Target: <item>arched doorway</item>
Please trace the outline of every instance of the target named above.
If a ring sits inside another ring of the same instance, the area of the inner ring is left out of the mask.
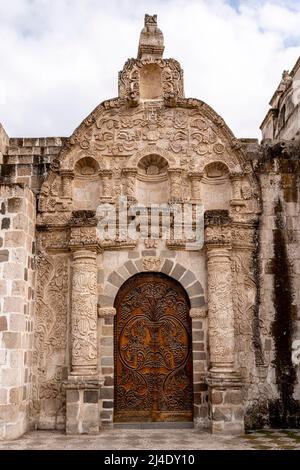
[[[115,320],[114,364],[115,368],[115,389],[114,422],[162,422],[193,421],[193,386],[191,320],[189,315],[190,305],[188,297],[183,287],[176,281],[161,273],[142,273],[134,276],[124,283],[120,289],[115,302],[117,313]]]

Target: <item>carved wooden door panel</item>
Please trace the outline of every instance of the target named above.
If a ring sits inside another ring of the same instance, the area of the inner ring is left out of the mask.
[[[192,354],[191,345],[191,320],[189,316],[189,301],[185,292],[179,283],[164,275],[157,273],[143,273],[133,277],[123,285],[118,294],[116,301],[117,314],[115,318],[115,406],[114,418],[116,422],[175,421],[192,421],[193,417]]]

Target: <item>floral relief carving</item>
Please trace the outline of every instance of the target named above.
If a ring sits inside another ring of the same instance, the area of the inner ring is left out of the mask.
[[[34,415],[38,415],[43,407],[43,400],[55,399],[55,407],[51,406],[51,413],[55,416],[62,412],[64,405],[64,395],[62,389],[62,383],[66,360],[67,322],[69,279],[68,257],[64,255],[49,256],[44,250],[38,254],[37,261],[37,282],[34,337],[33,368],[35,379],[33,382],[32,403]],[[54,357],[56,361],[52,363]]]
[[[180,199],[184,188],[185,198],[190,196],[187,174],[191,172],[202,173],[207,164],[219,161],[225,163],[230,172],[241,172],[244,165],[241,150],[231,148],[230,141],[231,137],[226,134],[226,130],[206,106],[196,100],[192,101],[181,98],[176,108],[164,106],[163,102],[144,102],[135,107],[130,107],[121,99],[112,101],[113,107],[106,101],[93,112],[93,117],[88,123],[81,126],[61,154],[63,171],[73,170],[74,162],[83,157],[82,148],[87,146],[86,140],[89,140],[88,154],[97,161],[102,172],[98,176],[102,180],[103,190],[102,197],[108,198],[120,195],[123,183],[124,190],[131,198],[135,199],[135,178],[133,174],[125,175],[124,170],[136,168],[140,155],[145,155],[146,148],[149,148],[149,154],[153,154],[154,148],[169,162],[169,168],[182,169],[183,175],[169,176],[171,187],[176,199]],[[57,222],[61,212],[65,211],[66,215],[61,219],[61,223],[71,217],[72,199],[63,197],[63,192],[71,196],[74,182],[71,178],[66,182],[61,177],[58,169],[55,173],[51,173],[43,186],[39,202],[40,211],[43,216],[39,216],[42,223]],[[243,196],[248,206],[240,213],[250,213],[257,207],[252,204],[256,189],[249,173],[249,185],[255,189],[251,194],[247,185],[242,188]],[[236,218],[241,216],[236,213]]]
[[[225,363],[233,363],[234,359],[233,355],[234,349],[234,324],[232,302],[232,277],[229,258],[228,261],[215,261],[210,260],[208,264],[208,296],[209,318],[209,335],[211,362],[220,364]]]
[[[249,249],[234,253],[232,260],[232,264],[233,282],[235,287],[233,291],[233,303],[235,322],[235,333],[237,358],[242,371],[248,375],[249,374],[250,364],[255,364],[254,348],[253,343],[253,326],[254,312],[256,300],[256,291],[257,287],[255,281],[252,265],[252,253]],[[267,334],[261,322],[260,329],[262,334]],[[245,362],[247,365],[247,369],[245,369]]]
[[[90,252],[81,251],[74,254],[72,285],[72,372],[74,373],[81,368],[91,372],[96,369],[97,365],[97,278],[96,255]]]

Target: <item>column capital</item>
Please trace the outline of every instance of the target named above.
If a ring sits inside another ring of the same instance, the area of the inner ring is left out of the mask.
[[[97,253],[91,250],[87,249],[83,247],[81,247],[73,251],[73,261],[89,260],[91,260],[96,261]]]
[[[202,172],[190,172],[189,174],[188,172],[188,177],[192,180],[194,180],[201,181],[204,175],[204,173]]]
[[[123,168],[122,170],[122,174],[126,176],[132,176],[136,175],[138,171],[137,170],[136,168],[130,167],[128,168]]]
[[[243,172],[231,172],[229,175],[230,180],[235,181],[239,180],[244,176]]]
[[[168,168],[168,170],[167,170],[169,175],[181,175],[183,171],[181,168],[175,167],[177,168]]]
[[[74,178],[74,174],[73,170],[67,169],[62,169],[60,172],[60,174],[62,177],[63,178],[73,179]]]
[[[231,229],[232,222],[229,216],[228,211],[222,210],[216,210],[214,211],[206,211],[205,216],[205,242],[207,250],[213,251],[213,249],[222,247],[223,249],[227,248],[229,251],[231,248],[231,235],[232,227]]]
[[[104,177],[112,177],[113,173],[113,171],[109,169],[104,169],[100,170],[99,174]]]
[[[102,307],[98,306],[97,309],[98,313],[98,317],[101,318],[105,318],[114,317],[116,314],[117,313],[115,308],[111,307]]]
[[[100,243],[97,233],[97,227],[93,226],[81,227],[75,226],[71,227],[69,243],[69,249],[74,252],[79,252],[83,250],[97,253],[101,253],[103,250]]]

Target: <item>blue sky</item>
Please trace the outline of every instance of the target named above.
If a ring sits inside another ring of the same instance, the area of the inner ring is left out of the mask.
[[[173,57],[179,60],[185,72],[185,87],[186,95],[204,100],[222,116],[238,137],[260,137],[259,126],[268,109],[268,103],[280,79],[283,70],[292,68],[300,54],[300,0],[146,0],[26,0],[0,0],[0,121],[11,136],[69,135],[98,103],[117,95],[117,75],[127,58],[136,56],[139,36],[145,13],[158,14],[159,25],[165,36],[165,57]]]

